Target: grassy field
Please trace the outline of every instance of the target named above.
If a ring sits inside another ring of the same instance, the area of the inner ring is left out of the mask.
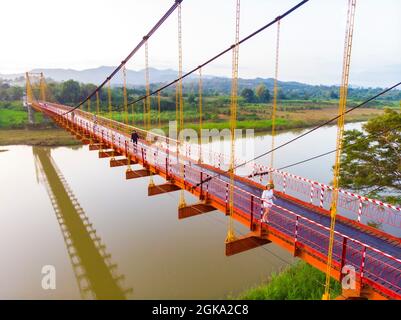
[[[322,122],[338,115],[338,111],[337,107],[326,107],[328,108],[313,110],[299,110],[291,112],[285,111],[278,111],[277,114],[278,117],[282,117],[288,120],[295,120],[307,122]],[[351,122],[361,121],[365,121],[383,112],[383,109],[360,108],[353,111],[346,115],[346,121]]]
[[[10,102],[0,101],[0,146],[9,145],[33,145],[50,146],[73,145],[81,144],[79,140],[74,139],[69,133],[61,129],[56,129],[51,120],[47,123],[42,121],[43,117],[41,113],[35,112],[35,125],[30,125],[28,122],[28,114],[26,109],[22,105],[21,101],[14,101]]]
[[[273,274],[269,280],[259,286],[250,289],[239,296],[238,298],[244,300],[320,300],[324,291],[325,274],[302,261],[301,261],[292,266],[288,267],[278,274]],[[334,298],[341,293],[341,288],[338,282],[332,281],[331,290],[331,297]]]
[[[78,145],[82,143],[78,140],[74,139],[69,133],[61,129],[26,130],[18,129],[13,130],[0,130],[0,146],[11,145],[24,145],[47,146],[55,146]]]
[[[23,128],[28,125],[28,115],[27,110],[23,107],[21,102],[16,101],[12,102],[0,102],[0,129],[12,129]],[[35,113],[35,123],[41,123],[43,118],[41,113]]]
[[[306,110],[291,112],[277,111],[276,130],[285,130],[309,127],[319,124],[337,115],[337,108],[327,108],[320,110]],[[258,117],[254,119],[251,117],[241,116],[238,120],[236,125],[238,129],[253,129],[258,132],[267,132],[271,130],[272,122],[269,118],[262,119]],[[346,122],[352,122],[365,121],[384,111],[380,109],[360,108],[347,115]],[[207,120],[203,119],[203,129],[212,129],[214,128],[219,130],[229,128],[230,124],[225,114],[221,114],[215,120],[211,117]],[[161,118],[161,126],[163,130],[168,130],[168,121],[175,121],[175,112],[170,111]],[[184,127],[199,130],[199,120],[192,117],[188,119],[185,115]],[[138,114],[133,117],[130,113],[128,116],[128,123],[132,124],[134,119],[134,125],[143,127],[143,119],[142,114]],[[123,114],[114,114],[112,119],[123,122],[125,121]],[[152,127],[157,125],[158,121],[155,115],[151,119]],[[108,113],[103,115],[109,117]],[[170,114],[170,119],[166,116]]]
[[[276,130],[285,130],[309,127],[319,124],[332,118],[337,116],[338,109],[337,102],[333,101],[323,101],[319,102],[303,101],[286,101],[278,106],[276,125]],[[257,132],[267,132],[271,130],[271,104],[245,104],[238,107],[237,122],[237,128],[242,129],[253,129]],[[229,117],[230,113],[229,106],[221,99],[224,103],[211,107],[212,101],[214,104],[216,99],[208,97],[209,101],[205,103],[205,107],[203,115],[203,129],[210,129],[214,128],[219,130],[229,128]],[[359,108],[346,115],[346,122],[352,122],[365,121],[383,112],[384,106],[379,105],[375,108]],[[187,105],[184,116],[184,127],[196,130],[199,128],[199,114],[195,105]],[[168,122],[176,119],[176,114],[175,110],[162,111],[160,119],[162,129],[168,129]],[[143,127],[143,112],[133,114],[128,113],[128,123]],[[152,109],[151,116],[151,122],[153,127],[158,125],[158,117],[156,112]],[[120,112],[113,112],[113,119],[119,121],[124,122],[125,118],[124,114]],[[111,117],[108,113],[101,114],[106,117]],[[357,103],[350,103],[351,106]]]

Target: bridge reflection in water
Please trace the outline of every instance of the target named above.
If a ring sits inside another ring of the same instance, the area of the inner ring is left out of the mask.
[[[125,299],[132,293],[132,289],[125,289],[123,285],[124,276],[117,273],[117,265],[111,262],[111,255],[106,252],[106,247],[101,241],[88,217],[85,213],[61,172],[51,156],[51,148],[33,147],[33,152],[38,180],[45,185],[61,229],[81,295],[82,299]]]

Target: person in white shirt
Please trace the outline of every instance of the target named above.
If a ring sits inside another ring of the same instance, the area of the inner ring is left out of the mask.
[[[269,211],[273,204],[273,201],[276,199],[273,192],[274,186],[273,181],[269,181],[269,182],[266,187],[266,190],[263,191],[261,197],[262,200],[263,214],[261,221],[267,223],[268,223],[268,215]]]

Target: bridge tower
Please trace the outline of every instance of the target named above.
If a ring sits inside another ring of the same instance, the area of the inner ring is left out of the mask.
[[[33,124],[35,123],[35,112],[33,108],[32,107],[32,103],[35,99],[35,98],[30,77],[30,73],[26,72],[25,77],[26,82],[25,91],[24,103],[22,104],[27,108],[28,118],[28,123],[32,125]]]

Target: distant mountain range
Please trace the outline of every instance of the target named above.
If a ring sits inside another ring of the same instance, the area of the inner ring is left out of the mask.
[[[83,83],[88,83],[99,84],[110,74],[114,71],[115,67],[109,66],[103,66],[96,68],[83,70],[63,69],[34,69],[30,72],[43,72],[46,78],[50,78],[55,81],[60,82],[71,79]],[[170,69],[161,70],[153,68],[149,68],[149,76],[152,83],[162,83],[171,81],[177,78],[178,72],[174,70]],[[140,86],[145,84],[145,69],[137,71],[127,69],[127,84],[131,86]],[[24,75],[25,74],[0,74],[0,78],[19,82]],[[112,85],[119,85],[123,83],[122,75],[120,71],[112,80]]]
[[[116,68],[112,66],[101,66],[101,67],[83,70],[63,69],[53,69],[49,68],[32,70],[32,72],[43,72],[46,77],[58,82],[65,81],[71,79],[83,83],[88,83],[99,84]],[[230,93],[231,79],[226,77],[220,77],[209,75],[204,75],[204,89],[212,91]],[[279,81],[279,86],[284,90],[308,91],[325,89],[326,90],[337,90],[338,85],[311,85],[293,81]],[[153,68],[149,68],[150,79],[151,83],[157,84],[169,82],[177,78],[178,73],[176,70],[168,69],[161,70]],[[270,89],[273,88],[273,79],[269,78],[263,78],[245,79],[239,78],[239,89],[248,88],[255,88],[258,84],[263,83]],[[127,70],[127,83],[129,87],[145,85],[145,69],[137,71],[131,70]],[[0,79],[5,80],[11,84],[18,85],[24,85],[24,73],[19,74],[0,74]],[[185,78],[184,82],[187,90],[196,85],[198,79],[197,75],[192,75]],[[121,71],[112,80],[112,86],[121,86],[123,82]],[[387,74],[395,71],[394,68],[388,70]]]
[[[99,84],[116,68],[111,66],[103,66],[96,68],[83,70],[63,69],[34,69],[30,72],[43,72],[46,78],[59,82],[65,81],[71,79],[83,83],[88,83]],[[230,91],[231,79],[226,77],[220,77],[208,75],[203,75],[205,89],[215,90],[221,92]],[[178,71],[170,69],[161,70],[153,68],[149,68],[149,76],[151,83],[166,83],[175,80],[178,75]],[[145,69],[137,71],[127,69],[127,86],[145,86]],[[253,79],[239,79],[239,88],[249,88],[256,87],[259,83],[264,83],[269,87],[273,87],[273,79],[269,78],[268,79],[257,78]],[[22,85],[24,82],[24,74],[0,74],[0,79],[5,79],[14,84]],[[112,80],[111,85],[118,86],[122,85],[123,81],[121,71]],[[189,75],[184,81],[188,84],[193,83],[198,81],[198,77],[194,75]],[[291,87],[307,86],[308,85],[296,82],[279,82]]]

